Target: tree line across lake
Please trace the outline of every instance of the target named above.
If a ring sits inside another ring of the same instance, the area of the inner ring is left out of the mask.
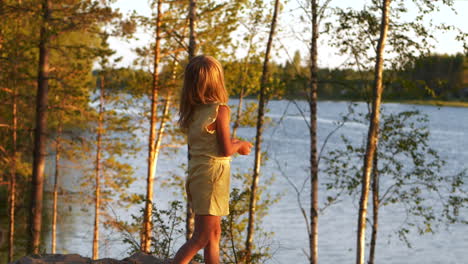
[[[403,69],[398,71],[385,71],[386,78],[385,82],[384,99],[389,100],[423,100],[458,101],[464,102],[468,100],[468,60],[463,54],[447,55],[432,54],[417,58]],[[322,100],[363,100],[371,93],[372,71],[363,72],[350,68],[319,68],[318,75],[319,80],[318,91]],[[293,99],[305,98],[310,81],[310,66],[300,52],[296,51],[292,60],[281,63],[272,62],[270,66],[271,76],[271,84],[274,89],[270,95],[271,99]],[[260,58],[249,60],[250,74],[244,75],[242,71],[245,62],[236,59],[222,61],[225,68],[226,87],[228,87],[231,96],[240,97],[242,87],[255,87],[258,77],[253,72],[259,73],[262,65]],[[146,71],[130,68],[121,68],[114,74],[121,82],[117,89],[122,92],[126,92],[135,75],[145,79]],[[258,95],[258,89],[248,94],[254,99]],[[162,75],[170,76],[170,69],[168,68],[161,72]]]
[[[186,209],[185,201],[174,201],[164,210],[152,201],[159,194],[154,191],[158,158],[184,145],[185,137],[174,121],[184,65],[197,54],[211,55],[223,62],[226,86],[231,95],[240,98],[232,110],[233,136],[239,127],[252,126],[256,128],[254,163],[249,173],[232,173],[240,187],[231,191],[231,215],[223,219],[222,261],[230,263],[263,263],[273,252],[266,240],[272,236],[261,229],[261,221],[278,197],[265,191],[269,178],[260,170],[269,156],[261,149],[264,126],[271,125],[265,117],[266,101],[283,97],[294,102],[299,98],[307,100],[309,110],[302,113],[310,134],[310,164],[304,184],[310,184],[310,207],[297,206],[304,218],[309,244],[303,249],[309,263],[318,263],[319,218],[324,209],[334,204],[342,194],[360,195],[356,242],[356,264],[365,263],[366,227],[373,228],[368,263],[374,263],[378,226],[378,211],[381,206],[404,204],[409,214],[418,219],[397,230],[404,241],[409,232],[431,233],[437,223],[467,223],[459,213],[468,204],[463,167],[457,175],[439,175],[445,162],[427,144],[429,131],[411,122],[428,122],[420,113],[406,112],[394,115],[380,115],[381,100],[426,99],[467,100],[467,54],[432,55],[434,37],[423,20],[445,5],[453,7],[453,1],[414,0],[418,11],[413,21],[402,20],[401,16],[408,13],[407,2],[400,0],[369,1],[361,10],[331,6],[334,1],[296,0],[300,8],[285,15],[285,3],[279,0],[201,1],[150,1],[151,15],[147,17],[134,13],[124,15],[112,6],[116,1],[80,0],[0,0],[0,174],[0,262],[11,261],[25,254],[56,251],[57,221],[61,221],[60,203],[78,202],[94,215],[92,258],[99,258],[101,226],[114,228],[121,232],[132,250],[170,257],[175,236],[190,237],[193,231],[193,213]],[[337,126],[353,119],[370,126],[365,146],[353,146],[344,138],[343,144],[349,151],[343,153],[337,150],[322,154],[317,142],[317,99],[359,100],[368,102],[369,114],[353,117],[353,109]],[[272,54],[280,49],[279,40],[287,26],[278,22],[278,16],[291,15],[301,20],[299,37],[306,40],[310,53],[296,53],[284,63],[272,60]],[[150,44],[132,49],[137,56],[133,64],[125,69],[120,66],[122,60],[109,45],[109,38],[135,39],[140,33],[151,37]],[[349,58],[340,68],[324,69],[318,66],[319,40],[322,35],[330,35],[330,43],[341,55]],[[60,180],[66,167],[79,170],[82,176],[79,188],[71,190],[61,187]],[[120,222],[108,208],[138,206],[143,209],[130,223]],[[147,175],[135,175],[130,159],[140,152],[143,143],[147,156]],[[155,183],[183,192],[184,175],[170,175],[173,180]],[[466,33],[451,25],[438,25],[438,30],[456,32],[458,40],[466,46]],[[146,193],[129,193],[128,188],[137,180],[146,181]],[[384,193],[379,193],[379,177],[387,177],[395,183]],[[324,204],[319,203],[319,178],[330,191]],[[442,206],[434,209],[424,201],[429,194],[439,196]],[[395,155],[410,159],[413,165],[407,172]],[[346,167],[345,155],[358,160],[362,166]],[[367,214],[370,194],[372,194],[372,222]],[[244,97],[259,98],[256,104],[244,104]],[[51,243],[44,243],[44,232],[50,228]],[[44,193],[45,178],[53,185]],[[128,115],[128,109],[138,110],[139,116]],[[319,162],[325,162],[327,170],[319,170]],[[410,133],[402,128],[407,126],[413,128]],[[239,49],[246,55],[239,59]],[[53,171],[47,176],[45,167]]]

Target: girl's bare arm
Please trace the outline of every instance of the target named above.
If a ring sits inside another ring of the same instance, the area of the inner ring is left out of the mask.
[[[217,139],[219,144],[221,148],[222,154],[227,157],[237,153],[244,155],[250,154],[250,149],[253,145],[249,142],[231,139],[230,130],[230,122],[229,111],[228,106],[220,105],[218,109],[218,115],[217,113],[216,123]]]

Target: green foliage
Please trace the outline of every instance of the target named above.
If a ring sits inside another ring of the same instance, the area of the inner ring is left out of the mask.
[[[406,216],[396,232],[399,238],[410,246],[408,235],[414,231],[420,234],[431,233],[435,232],[435,227],[441,224],[449,224],[459,222],[468,223],[459,213],[460,209],[468,207],[468,193],[464,190],[465,186],[466,171],[463,170],[454,175],[445,175],[445,161],[441,158],[436,150],[430,147],[430,134],[427,116],[417,111],[407,111],[394,114],[382,115],[382,119],[377,150],[377,174],[379,175],[381,190],[379,199],[382,206],[395,206],[404,211]],[[324,172],[330,176],[325,185],[327,189],[335,194],[328,199],[335,200],[345,194],[353,196],[358,194],[361,183],[362,163],[365,153],[365,144],[354,144],[348,137],[343,135],[342,140],[345,147],[331,151],[324,158],[326,165]],[[358,116],[349,120],[366,125],[369,117],[359,113]]]
[[[461,98],[467,95],[462,94],[462,88],[465,88],[468,83],[468,80],[464,80],[466,74],[468,62],[465,56],[461,54],[454,55],[433,55],[417,58],[412,65],[408,66],[407,73],[403,75],[416,84],[415,90],[420,91],[423,89],[430,91],[432,97],[437,97],[446,99]],[[424,93],[419,92],[420,95]]]
[[[460,54],[451,59],[445,59],[441,56],[430,55],[437,40],[433,32],[460,31],[456,27],[443,24],[426,26],[423,22],[426,17],[444,5],[449,7],[453,5],[453,1],[428,1],[424,0],[404,1],[399,0],[391,2],[390,9],[390,24],[385,48],[384,75],[385,96],[389,99],[424,99],[441,96],[445,99],[461,99],[466,96],[459,91],[463,83],[464,69],[458,65],[463,65],[463,59]],[[337,17],[338,23],[328,23],[327,27],[333,36],[331,45],[339,50],[340,54],[349,58],[343,66],[355,70],[362,74],[361,79],[367,83],[363,88],[367,90],[373,76],[368,74],[372,72],[376,56],[376,40],[379,36],[380,2],[372,1],[370,5],[365,6],[363,10],[344,9],[336,8],[333,14]],[[415,4],[420,13],[412,20],[406,20],[402,18],[409,13],[408,5]],[[456,37],[462,40],[467,37],[461,33]],[[449,73],[444,73],[445,69],[454,71]],[[368,99],[370,97],[364,93]]]
[[[231,178],[241,182],[241,188],[233,188],[230,195],[230,201],[229,205],[230,213],[228,216],[222,218],[222,233],[220,245],[221,257],[221,262],[226,263],[242,263],[245,258],[245,231],[247,227],[250,195],[250,188],[252,173],[234,173]],[[264,231],[262,227],[262,220],[268,213],[270,207],[279,200],[280,196],[276,195],[272,196],[271,194],[266,192],[266,186],[270,186],[273,182],[275,178],[270,178],[260,186],[257,192],[257,199],[255,233],[255,243],[253,249],[251,263],[263,263],[273,257],[272,250],[274,250],[273,243],[273,233]]]
[[[178,238],[183,237],[185,233],[184,228],[185,219],[183,215],[183,204],[179,201],[171,201],[167,210],[158,209],[154,203],[152,204],[153,208],[152,213],[152,229],[150,253],[158,258],[167,259],[174,254],[174,243]],[[114,223],[123,236],[123,242],[129,246],[128,254],[132,254],[141,251],[140,241],[139,237],[135,237],[140,231],[143,224],[144,212],[144,208],[142,205],[139,216],[131,215],[132,221],[131,223],[120,221]],[[144,200],[142,200],[140,204],[144,205]]]

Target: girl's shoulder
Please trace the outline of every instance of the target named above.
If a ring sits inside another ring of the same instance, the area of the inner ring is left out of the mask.
[[[230,110],[230,108],[227,103],[214,102],[210,102],[210,103],[196,105],[195,109],[200,110],[204,109],[206,110],[211,109],[217,111],[219,107],[224,107]]]
[[[227,110],[228,115],[230,115],[231,111],[229,107],[226,103],[213,102],[213,103],[202,104],[198,105],[195,109],[195,112],[193,116],[193,120],[201,126],[206,128],[210,125],[215,122],[218,116],[219,109],[222,108],[223,110]],[[210,133],[213,133],[209,129],[205,129]]]

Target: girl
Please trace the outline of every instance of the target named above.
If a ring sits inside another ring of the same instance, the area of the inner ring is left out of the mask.
[[[236,153],[243,155],[249,155],[252,145],[248,142],[230,138],[230,109],[226,104],[228,100],[227,92],[224,86],[224,77],[221,64],[213,57],[201,55],[193,58],[185,68],[185,75],[180,104],[180,115],[179,124],[187,132],[189,152],[188,177],[186,183],[186,190],[189,203],[195,214],[195,229],[191,238],[179,249],[174,259],[174,264],[187,264],[200,249],[204,248],[204,259],[206,264],[219,264],[219,245],[221,230],[221,216],[229,215],[230,162],[230,156]]]

